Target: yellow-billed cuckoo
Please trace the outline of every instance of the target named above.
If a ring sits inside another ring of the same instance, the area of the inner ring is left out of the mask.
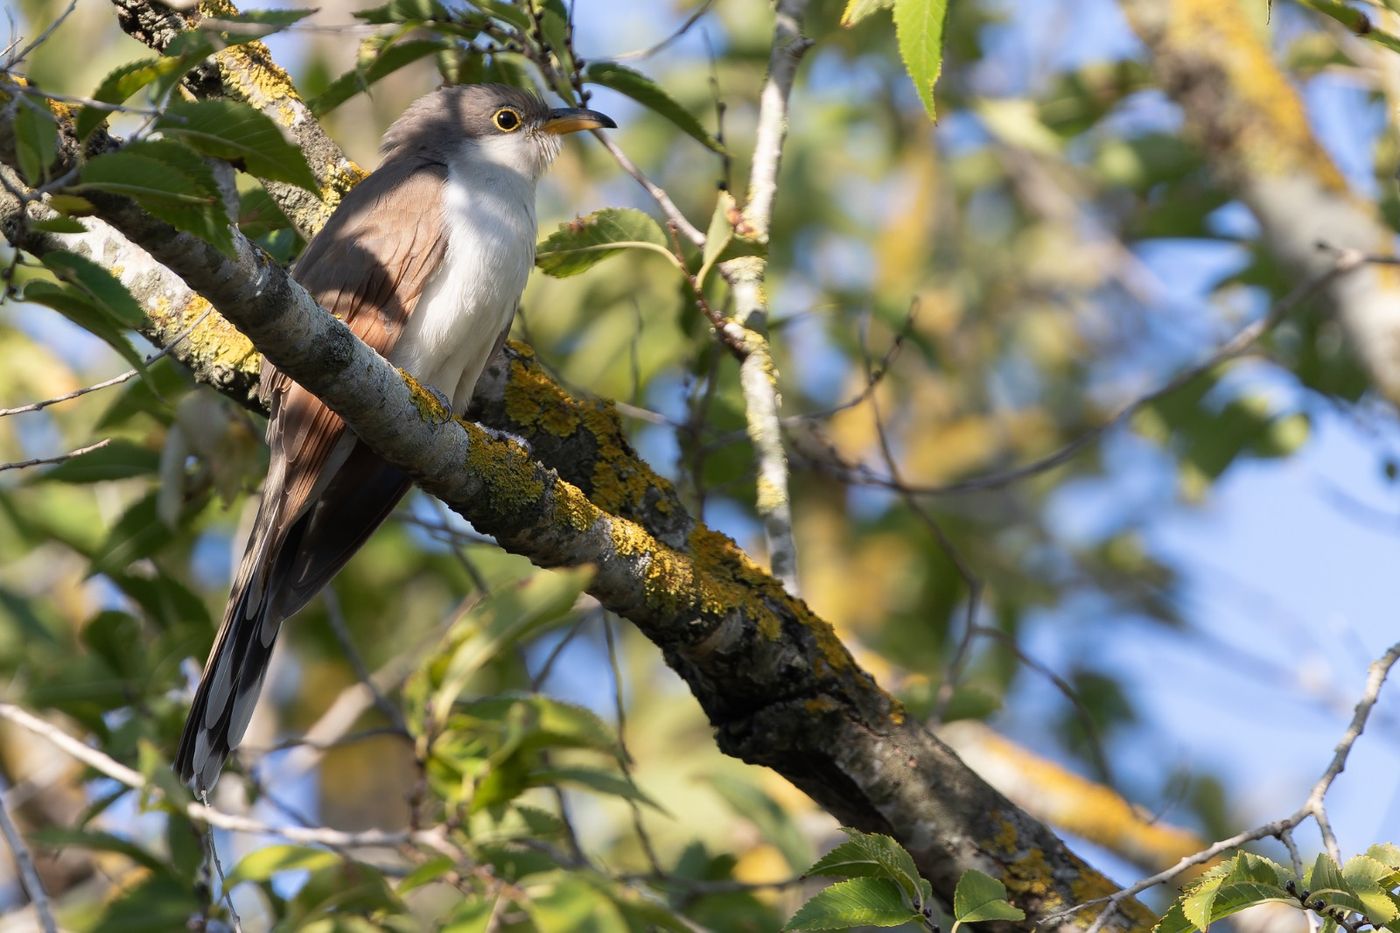
[[[323,307],[342,318],[361,339],[396,365],[448,396],[455,412],[464,412],[484,364],[504,340],[534,259],[536,236],[535,185],[560,150],[562,134],[616,124],[601,113],[582,109],[550,109],[537,96],[503,85],[466,85],[443,88],[414,102],[383,136],[383,164],[350,192],[300,257],[291,273]],[[272,453],[262,501],[180,743],[176,764],[180,776],[202,790],[213,787],[225,759],[248,727],[281,623],[304,605],[336,574],[411,486],[408,477],[366,448],[319,399],[265,362],[259,389],[271,412],[266,435]]]

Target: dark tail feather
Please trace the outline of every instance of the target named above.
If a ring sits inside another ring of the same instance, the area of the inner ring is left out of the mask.
[[[284,563],[283,555],[295,552],[297,539],[306,519],[297,522],[281,542],[271,540],[276,523],[268,512],[269,501],[264,500],[237,575],[213,651],[209,656],[182,734],[175,765],[182,781],[194,780],[196,790],[211,790],[231,749],[237,745],[247,727],[270,661],[274,642],[284,616],[272,614],[278,565]]]
[[[270,540],[277,522],[266,512],[277,497],[266,497],[233,586],[223,622],[187,718],[176,759],[176,768],[183,781],[194,780],[197,791],[211,789],[232,749],[238,745],[252,716],[282,622],[305,605],[337,573],[388,515],[412,483],[405,474],[379,459],[365,446],[356,444],[313,508],[290,526],[281,540]]]

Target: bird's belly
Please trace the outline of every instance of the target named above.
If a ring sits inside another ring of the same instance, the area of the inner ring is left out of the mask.
[[[445,206],[449,241],[442,266],[427,285],[389,357],[392,362],[450,396],[455,411],[464,411],[476,382],[499,335],[508,326],[533,264],[535,233],[532,192],[462,186],[455,177],[449,183]]]

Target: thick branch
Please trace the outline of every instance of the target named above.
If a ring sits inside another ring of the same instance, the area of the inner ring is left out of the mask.
[[[118,199],[98,199],[103,218],[181,276],[241,329],[282,369],[323,398],[365,442],[506,547],[545,567],[591,565],[597,570],[589,591],[606,606],[631,620],[662,649],[669,664],[684,676],[718,731],[718,743],[729,754],[776,769],[848,825],[891,833],[905,844],[945,900],[963,871],[974,867],[1002,878],[1032,918],[1111,892],[1112,885],[1069,852],[1053,834],[985,784],[921,726],[905,719],[901,708],[858,667],[827,624],[749,560],[732,541],[685,517],[676,503],[661,500],[645,466],[632,459],[640,481],[610,486],[593,477],[596,501],[513,442],[499,442],[474,424],[452,420],[440,404],[354,337],[344,324],[324,311],[277,265],[239,237],[237,260],[229,260],[206,243],[173,230]],[[502,404],[507,417],[526,424],[551,425],[560,439],[608,415],[606,406],[567,408],[563,424],[545,406],[543,390],[514,396],[507,387]],[[624,507],[651,501],[658,512],[675,511],[664,537],[599,505],[610,498]],[[1150,918],[1141,909],[1114,929],[1146,928]],[[528,358],[516,356],[508,368],[529,373]],[[1071,915],[1059,928],[1076,929],[1083,922]]]

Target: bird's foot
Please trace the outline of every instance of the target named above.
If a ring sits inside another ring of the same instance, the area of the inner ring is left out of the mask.
[[[484,433],[494,440],[502,442],[518,444],[527,451],[531,451],[531,445],[525,437],[506,431],[479,423],[479,426]]]

